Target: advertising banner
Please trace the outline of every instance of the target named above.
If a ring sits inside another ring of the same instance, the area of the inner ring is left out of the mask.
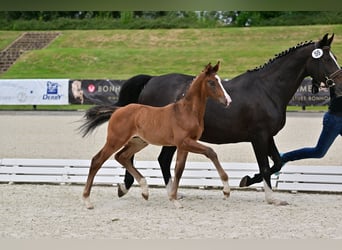
[[[115,103],[118,99],[119,94],[121,87],[125,80],[69,80],[69,103],[72,104],[111,104]]]
[[[0,81],[1,90],[0,93],[0,105],[57,105],[68,104],[68,79],[5,79]]]
[[[112,104],[117,101],[122,86],[126,80],[106,80],[102,79],[96,80],[44,79],[0,79],[0,84],[1,88],[0,95],[0,105],[55,105],[78,104]],[[330,99],[329,90],[325,88],[321,88],[318,94],[312,94],[312,84],[310,78],[306,78],[302,83],[289,103],[290,106],[324,106],[329,104]]]
[[[314,94],[312,92],[312,79],[308,78],[305,78],[302,83],[293,97],[290,101],[289,106],[324,106],[329,104],[330,98],[329,89],[325,88],[320,88],[318,93]]]

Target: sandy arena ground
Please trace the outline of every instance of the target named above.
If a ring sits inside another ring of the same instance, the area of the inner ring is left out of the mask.
[[[221,190],[179,189],[186,196],[182,201],[183,209],[175,209],[168,200],[164,188],[151,188],[149,201],[142,200],[139,187],[134,187],[126,197],[119,199],[116,195],[116,187],[94,186],[92,194],[92,199],[95,205],[95,210],[87,210],[81,200],[82,186],[58,185],[0,184],[0,239],[33,239],[37,238],[60,239],[70,238],[75,239],[227,239],[342,239],[342,196],[338,194],[320,194],[276,192],[276,197],[287,201],[291,204],[280,208],[264,203],[264,192],[233,190],[229,199],[224,200]],[[39,112],[0,112],[0,158],[55,158],[90,159],[102,146],[105,140],[106,126],[102,126],[95,134],[84,139],[75,132],[80,123],[83,112]],[[289,113],[285,128],[276,136],[276,142],[281,152],[304,146],[314,146],[320,133],[323,113],[304,114],[300,113]],[[212,145],[222,162],[256,162],[250,143],[239,143],[224,145]],[[342,165],[342,141],[339,136],[324,159],[299,161],[295,164],[311,165]],[[160,147],[150,146],[136,156],[136,160],[156,160]],[[191,154],[188,160],[207,161],[205,157]]]

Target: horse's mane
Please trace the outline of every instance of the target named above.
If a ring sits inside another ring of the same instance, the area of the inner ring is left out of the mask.
[[[247,70],[247,72],[251,72],[260,70],[264,68],[273,62],[277,59],[282,57],[299,48],[301,48],[312,44],[315,43],[311,40],[312,41],[307,41],[299,43],[297,45],[290,48],[278,54],[275,54],[275,57],[271,59],[263,65],[259,65],[261,66],[255,68],[251,70]]]

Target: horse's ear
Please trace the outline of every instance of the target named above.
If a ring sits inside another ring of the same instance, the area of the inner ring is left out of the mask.
[[[329,33],[325,34],[323,38],[318,42],[318,48],[323,48],[325,46],[329,46],[328,43],[328,34]]]
[[[329,38],[327,42],[327,46],[329,46],[329,48],[332,42],[334,37],[334,32],[330,38]]]
[[[213,70],[215,73],[218,72],[219,68],[220,62],[219,60],[217,63],[213,68]]]
[[[208,63],[205,67],[203,71],[204,72],[207,74],[208,72],[209,74],[212,69],[211,63]]]

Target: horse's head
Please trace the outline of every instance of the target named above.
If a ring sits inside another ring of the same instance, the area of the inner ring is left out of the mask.
[[[231,102],[231,98],[222,85],[220,77],[217,74],[219,67],[220,62],[218,62],[213,68],[210,62],[204,69],[202,73],[205,77],[204,79],[206,83],[205,85],[206,87],[206,91],[208,96],[221,103],[228,107]]]
[[[335,73],[340,70],[340,67],[335,56],[331,51],[331,44],[334,37],[334,33],[329,39],[327,33],[323,38],[314,44],[314,48],[311,52],[311,58],[308,60],[307,65],[308,74],[313,78],[312,83],[313,84],[312,89],[312,93],[318,93],[320,84],[323,83],[327,86],[331,83],[331,76]]]

